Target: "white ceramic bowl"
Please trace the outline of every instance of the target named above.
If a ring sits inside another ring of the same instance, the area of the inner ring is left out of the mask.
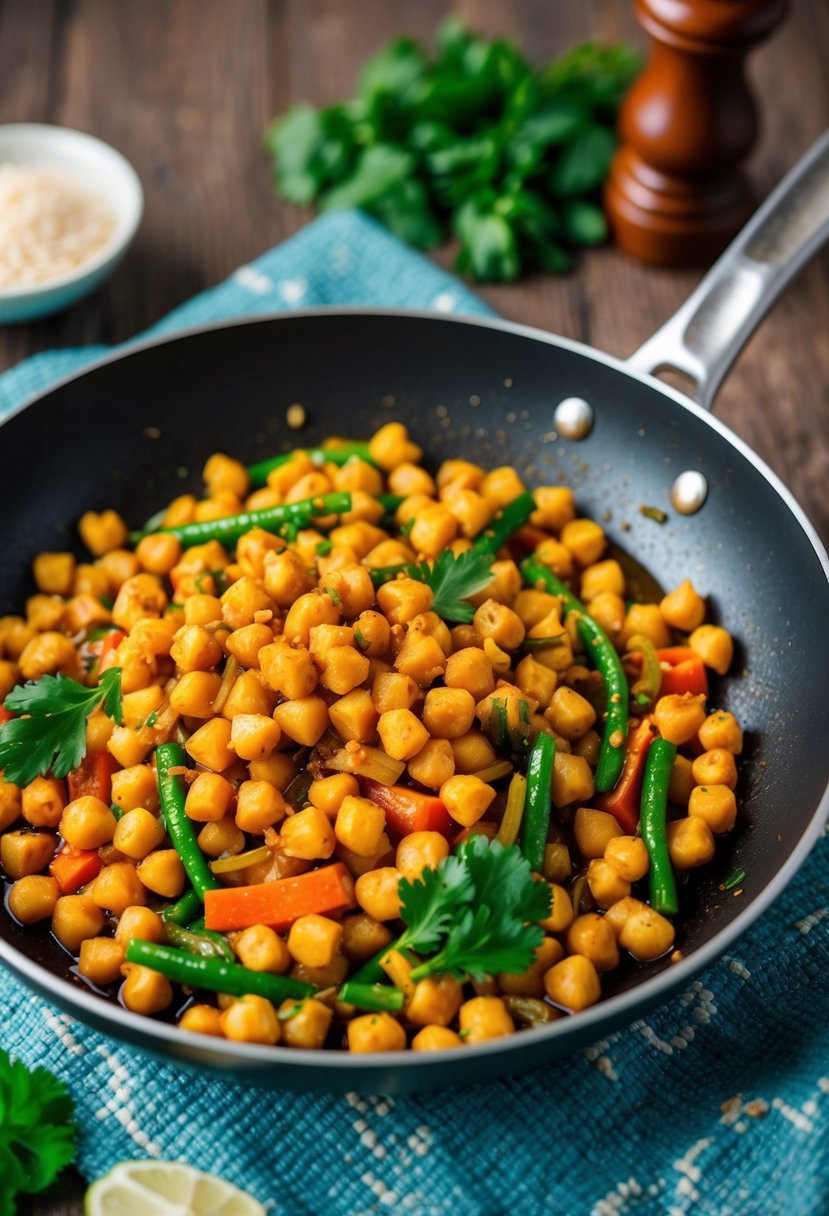
[[[125,252],[136,232],[143,212],[143,192],[138,176],[127,160],[110,146],[87,134],[61,127],[37,124],[0,124],[0,164],[8,163],[22,167],[53,170],[71,177],[87,190],[95,192],[106,200],[115,218],[115,225],[107,244],[74,271],[42,283],[16,288],[0,288],[0,324],[23,321],[60,311],[98,286],[109,274]]]

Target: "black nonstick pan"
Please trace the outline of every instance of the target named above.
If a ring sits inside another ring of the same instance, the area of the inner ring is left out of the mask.
[[[62,383],[5,422],[0,435],[4,481],[4,534],[0,560],[0,612],[14,612],[33,589],[28,569],[34,552],[77,547],[75,524],[82,511],[113,506],[137,525],[172,497],[199,485],[199,470],[210,453],[222,449],[250,462],[296,445],[299,436],[285,427],[286,406],[301,401],[309,419],[299,441],[309,445],[333,434],[364,436],[392,417],[404,421],[435,464],[448,456],[468,456],[483,464],[515,464],[531,484],[560,482],[572,486],[583,513],[605,520],[610,539],[638,559],[665,588],[689,575],[740,643],[732,677],[719,685],[716,700],[734,710],[748,731],[737,828],[694,886],[679,964],[658,963],[620,977],[607,1000],[576,1016],[484,1045],[427,1055],[405,1053],[365,1056],[257,1047],[202,1038],[126,1011],[79,986],[48,930],[22,929],[0,911],[0,959],[43,996],[105,1032],[153,1053],[244,1083],[309,1090],[407,1091],[460,1084],[533,1067],[596,1040],[661,1000],[717,956],[760,915],[791,878],[819,834],[829,803],[829,700],[825,690],[829,665],[829,564],[821,543],[788,491],[740,439],[705,411],[724,372],[775,296],[829,233],[829,135],[787,178],[678,314],[627,363],[571,342],[513,324],[404,313],[320,310],[228,324],[135,346]],[[679,367],[697,380],[696,402],[649,375],[664,366]],[[737,866],[747,873],[740,899],[719,886]],[[639,512],[643,503],[669,512],[662,526]]]

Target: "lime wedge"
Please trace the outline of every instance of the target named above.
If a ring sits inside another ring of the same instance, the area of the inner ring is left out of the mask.
[[[120,1164],[86,1190],[84,1216],[265,1216],[265,1208],[250,1195],[218,1177],[203,1172],[183,1163],[140,1160]]]

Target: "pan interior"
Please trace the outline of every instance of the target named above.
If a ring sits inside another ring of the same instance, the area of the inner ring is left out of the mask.
[[[739,643],[732,676],[716,685],[714,703],[733,709],[746,729],[738,831],[718,846],[716,861],[692,879],[694,911],[680,944],[687,954],[707,943],[771,883],[807,828],[829,782],[829,703],[820,678],[829,658],[826,573],[805,531],[761,471],[717,430],[654,385],[639,381],[612,363],[508,328],[394,314],[289,315],[205,331],[138,350],[59,387],[3,426],[5,514],[0,613],[16,612],[33,589],[29,571],[34,552],[72,548],[82,559],[75,526],[81,512],[113,506],[135,527],[177,494],[198,491],[205,457],[220,449],[247,461],[337,435],[367,436],[383,421],[401,419],[424,448],[430,467],[452,455],[489,465],[514,464],[530,484],[566,484],[574,489],[580,512],[604,522],[610,540],[635,556],[665,588],[689,576]],[[555,435],[552,418],[556,403],[574,395],[591,403],[597,421],[588,439],[573,443]],[[19,931],[3,911],[2,936],[29,957],[65,972],[65,957],[44,931]],[[685,518],[672,510],[668,492],[678,472],[699,469],[709,481],[709,497],[699,514]],[[308,423],[300,433],[287,428],[286,408],[297,401],[305,407]],[[720,890],[720,883],[738,867],[747,874],[740,896]],[[643,504],[669,512],[662,526],[641,514]],[[616,981],[624,987],[641,981],[648,971],[641,967]]]

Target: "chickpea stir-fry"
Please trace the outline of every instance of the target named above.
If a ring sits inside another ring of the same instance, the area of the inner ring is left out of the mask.
[[[370,1052],[469,1046],[576,1013],[601,999],[602,976],[624,961],[681,957],[675,938],[688,871],[713,861],[717,837],[734,828],[741,727],[731,712],[709,706],[709,670],[723,676],[732,664],[732,637],[706,618],[706,603],[687,578],[656,603],[636,603],[599,523],[581,516],[566,486],[525,487],[518,471],[447,459],[432,476],[403,425],[389,422],[367,444],[338,440],[246,467],[223,453],[209,457],[203,499],[183,494],[135,534],[113,509],[82,516],[78,532],[92,558],[79,564],[69,552],[40,552],[25,615],[0,618],[0,857],[10,913],[23,925],[48,924],[84,982],[139,1014],[175,1017],[183,1030],[251,1043]]]

